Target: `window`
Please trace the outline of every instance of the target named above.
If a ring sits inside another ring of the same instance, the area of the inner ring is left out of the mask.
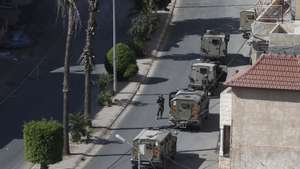
[[[182,103],[181,105],[182,109],[190,109],[190,104],[186,103]]]
[[[220,45],[220,40],[216,39],[213,39],[212,42],[213,45]]]
[[[247,15],[247,19],[250,20],[254,20],[254,15]]]
[[[224,157],[229,157],[230,153],[230,139],[231,141],[230,136],[230,126],[224,126],[223,133],[223,153]]]
[[[203,74],[207,74],[208,70],[205,68],[200,68],[200,73]]]

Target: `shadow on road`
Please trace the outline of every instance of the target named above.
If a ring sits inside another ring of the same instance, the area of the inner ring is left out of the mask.
[[[172,128],[172,125],[162,125],[160,126],[145,126],[129,127],[113,128],[111,128],[103,126],[94,126],[91,128],[99,128],[111,130],[134,130],[149,129],[165,129]]]
[[[117,144],[121,144],[123,143],[118,140],[116,140],[104,139],[99,137],[95,137],[88,140],[90,141],[87,142],[100,145]]]
[[[174,36],[169,36],[168,42],[161,51],[169,51],[171,47],[178,47],[178,42],[182,41],[182,40],[185,36],[194,35],[203,35],[206,31],[208,29],[214,30],[230,34],[239,34],[239,27],[240,23],[239,18],[225,17],[223,18],[199,19],[195,19],[180,21],[174,22],[170,25],[168,29],[169,34]]]
[[[147,85],[152,85],[168,81],[168,79],[167,78],[159,77],[148,77],[141,83]]]
[[[168,55],[160,57],[159,59],[171,59],[175,61],[187,61],[191,60],[200,59],[201,57],[201,55],[196,53],[189,53],[191,54],[186,54],[182,55],[180,54]]]
[[[228,66],[229,67],[233,67],[238,66],[247,65],[249,64],[250,58],[248,57],[246,57],[240,54],[228,54],[227,57],[228,58],[226,62],[226,63]]]
[[[212,132],[219,131],[219,114],[209,114],[208,119],[204,121],[202,128],[201,127],[200,132]]]
[[[131,154],[130,153],[126,153],[112,154],[105,154],[93,155],[82,153],[72,153],[69,155],[84,155],[82,156],[89,157],[107,157],[122,156],[120,157],[126,156],[130,156]],[[82,160],[84,160],[84,157],[83,158]]]
[[[194,169],[198,169],[205,160],[206,159],[200,158],[199,159],[199,155],[195,153],[177,153],[174,160],[169,160],[169,164],[167,168],[170,169],[180,169],[185,168]]]

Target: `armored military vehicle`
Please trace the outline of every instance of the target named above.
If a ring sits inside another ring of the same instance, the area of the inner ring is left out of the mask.
[[[239,30],[243,33],[243,37],[244,39],[248,39],[250,38],[251,30],[251,25],[254,21],[256,17],[255,15],[255,11],[254,8],[252,8],[250,9],[244,10],[240,12],[240,26]]]
[[[175,127],[182,128],[195,128],[199,129],[201,127],[203,119],[207,117],[208,115],[209,104],[209,100],[206,92],[205,91],[189,89],[183,89],[173,92],[172,91],[169,95],[169,104],[170,108],[169,119],[171,123],[175,125]]]
[[[170,131],[165,129],[161,130],[155,129],[144,129],[134,138],[133,143],[132,156],[131,160],[133,169],[137,169],[138,165],[149,168],[158,168],[165,169],[167,161],[170,161],[167,159],[172,159],[174,158],[176,153],[176,149],[177,137],[173,135]]]
[[[222,81],[223,83],[226,79],[227,73],[226,66],[224,65],[220,65],[216,63],[210,62],[205,62],[197,61],[191,65],[191,70],[189,78],[190,80],[189,87],[194,89],[197,90],[206,90],[208,91],[210,95],[217,95],[223,90],[223,86]]]
[[[224,59],[227,54],[227,48],[230,37],[229,35],[224,33],[218,32],[211,30],[207,30],[205,34],[201,37],[201,52],[205,55],[203,56],[209,59],[214,60],[220,59],[218,60]]]

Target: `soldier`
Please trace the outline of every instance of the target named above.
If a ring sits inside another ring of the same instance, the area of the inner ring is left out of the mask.
[[[164,111],[164,99],[163,95],[160,95],[157,100],[158,106],[159,106],[157,114],[157,118],[158,120],[160,116],[161,119]]]

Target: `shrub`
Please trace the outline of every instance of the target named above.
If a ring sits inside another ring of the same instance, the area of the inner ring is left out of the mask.
[[[130,64],[127,69],[124,73],[124,75],[123,75],[125,79],[129,79],[129,78],[134,76],[138,71],[138,68],[136,64]]]
[[[89,132],[88,127],[90,122],[88,118],[87,120],[84,115],[81,113],[77,113],[75,114],[71,114],[69,115],[70,119],[69,124],[70,122],[69,128],[70,126],[70,131],[71,137],[73,142],[77,142],[77,143],[82,141],[82,137],[86,137],[89,138]]]
[[[129,46],[135,51],[137,58],[143,58],[145,55],[144,51],[145,43],[143,40],[135,39],[133,40],[129,43]]]
[[[63,128],[61,124],[55,121],[49,121],[44,120],[40,121],[35,121],[29,122],[24,125],[23,131],[24,135],[25,159],[33,163],[37,163],[41,164],[41,169],[48,168],[48,164],[53,164],[62,160],[63,140]]]
[[[120,80],[126,80],[124,77],[124,71],[125,73],[127,69],[130,64],[136,64],[136,55],[134,51],[125,44],[121,43],[118,43],[116,46],[116,52],[117,66],[116,64],[117,78]],[[105,66],[107,71],[112,74],[113,72],[112,66],[113,64],[113,49],[110,49],[107,54],[106,57],[106,61]]]
[[[111,106],[112,104],[112,92],[109,90],[104,90],[106,91],[101,91],[98,96],[98,104],[102,106]]]
[[[97,84],[98,82],[98,88],[99,86],[100,90],[108,90],[109,86],[109,83],[110,85],[113,79],[112,75],[108,74],[100,74],[98,77]]]

